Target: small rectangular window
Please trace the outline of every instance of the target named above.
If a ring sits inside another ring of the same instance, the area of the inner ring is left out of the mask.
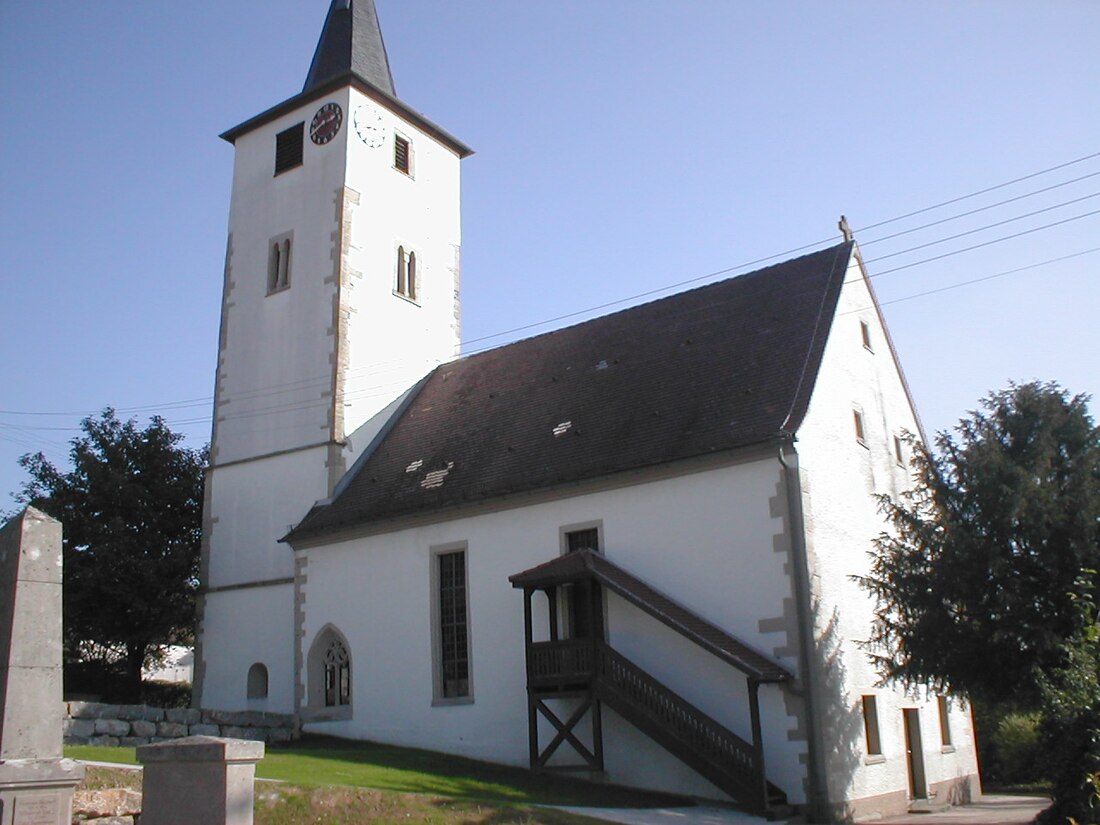
[[[938,704],[941,734],[942,747],[950,747],[952,744],[949,715],[949,706],[947,696],[938,696],[937,699]]]
[[[862,701],[866,740],[867,756],[881,755],[882,751],[879,728],[876,697],[872,695],[863,695]]]
[[[469,697],[469,655],[467,613],[466,563],[464,551],[441,553],[436,557],[438,566],[439,641],[439,696],[444,699]]]
[[[862,413],[856,410],[853,413],[854,428],[857,441],[862,444],[866,444],[864,424]]]
[[[303,161],[304,129],[304,122],[295,125],[281,132],[276,135],[275,158],[275,166],[274,175],[278,175],[283,172],[301,165]]]
[[[395,134],[394,145],[394,167],[399,171],[407,175],[410,174],[411,164],[411,148],[410,143],[407,139]]]
[[[860,320],[860,326],[861,338],[863,346],[870,351],[874,352],[871,343],[869,326],[867,322]]]
[[[901,438],[895,435],[894,440],[895,455],[898,465],[904,466],[905,464],[904,446]]]

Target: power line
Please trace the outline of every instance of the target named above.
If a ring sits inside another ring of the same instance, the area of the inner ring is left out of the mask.
[[[1100,196],[1100,191],[1025,214],[1017,216],[953,235],[867,260],[865,263],[870,263],[887,259],[932,246],[944,243],[1011,223]]]
[[[1005,271],[968,280],[894,299],[877,302],[880,307],[928,296],[991,280],[1034,269],[1093,253],[1100,252],[1100,246],[1089,249]],[[867,306],[837,314],[841,316],[863,312],[872,308]]]
[[[782,258],[835,241],[835,236],[767,256],[582,309],[464,341],[462,347],[567,320],[631,302]],[[866,231],[1000,189],[1099,157],[1097,152],[932,205],[862,227],[859,231]],[[1100,175],[1096,172],[907,230],[878,238],[861,244],[866,246],[965,217]],[[327,384],[332,379],[329,374],[233,392],[234,399],[254,399],[278,395]],[[1036,232],[1096,214],[1092,212],[1085,214],[884,271],[870,276],[876,277]],[[870,263],[962,237],[1100,195],[1094,194],[944,238],[865,261]],[[114,409],[121,413],[158,412],[166,410],[178,410],[209,405],[213,400],[213,396]],[[42,411],[0,410],[0,415],[19,416],[79,416],[94,415],[97,411]],[[347,371],[349,376],[355,374],[365,377],[382,374],[376,362],[369,366]],[[463,355],[473,354],[493,347],[464,349]],[[74,431],[80,428],[43,428],[34,429]],[[210,418],[194,419],[194,424]],[[356,388],[359,393],[371,388]],[[287,400],[286,404],[301,404]],[[390,385],[377,385],[379,389]]]
[[[1100,175],[1100,170],[1077,178],[1017,196],[928,223],[909,229],[897,232],[868,241],[859,241],[862,248],[884,241],[889,240],[969,216],[1001,206],[1028,198]]]
[[[1094,211],[1023,231],[968,247],[882,271],[868,277],[874,278],[879,277],[916,266],[949,257],[976,249],[982,248],[1054,227],[1099,214],[1100,210]]]

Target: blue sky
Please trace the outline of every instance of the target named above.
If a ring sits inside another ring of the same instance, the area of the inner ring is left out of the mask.
[[[1100,251],[1100,179],[1100,118],[1100,4],[1087,2],[748,3],[729,0],[511,0],[377,0],[398,95],[478,151],[463,163],[463,337],[475,348],[563,325],[565,320],[489,339],[485,337],[714,273],[836,237],[836,220],[844,212],[855,229],[920,412],[929,432],[949,427],[988,391],[1030,379],[1057,380],[1075,392],[1100,392]],[[195,446],[208,439],[232,155],[218,133],[295,94],[304,81],[328,0],[195,0],[185,3],[2,0],[0,9],[0,275],[4,296],[0,304],[0,510],[23,478],[16,457],[40,449],[62,463],[80,417],[109,405],[142,419],[159,412]],[[1057,170],[873,229],[874,224],[1067,163]],[[958,284],[1069,255],[1075,257],[953,289]],[[983,248],[917,263],[992,240]],[[944,221],[891,239],[882,236]]]

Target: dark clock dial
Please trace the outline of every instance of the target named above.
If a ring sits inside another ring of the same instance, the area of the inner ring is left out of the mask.
[[[323,145],[328,143],[338,134],[342,124],[343,114],[341,107],[335,101],[323,105],[315,114],[310,125],[310,138],[316,145]]]

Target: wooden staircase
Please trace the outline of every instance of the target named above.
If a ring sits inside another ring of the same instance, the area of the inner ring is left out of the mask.
[[[587,699],[581,707],[598,713],[596,702],[603,703],[717,787],[754,812],[765,813],[785,808],[787,800],[783,791],[765,780],[761,756],[754,747],[602,641],[588,639],[533,643],[530,648],[529,687],[531,697],[545,715],[549,712],[544,700],[559,698]],[[596,754],[582,754],[591,764],[583,766],[571,766],[573,770],[595,769]],[[552,746],[538,756],[535,766],[548,769],[545,763],[552,751]]]
[[[788,683],[793,677],[784,667],[594,551],[584,548],[510,577],[513,586],[524,590],[530,764],[534,770],[572,770],[599,773],[604,770],[602,709],[605,705],[752,812],[768,816],[789,814],[785,793],[766,779],[759,695],[760,685]],[[607,644],[603,624],[603,599],[610,594],[623,598],[722,661],[743,672],[747,682],[752,741],[745,741]],[[532,597],[537,590],[546,594],[548,641],[535,641]],[[585,763],[565,765],[550,761],[562,745],[568,745]],[[573,638],[561,638],[558,604],[567,605],[570,615]],[[544,748],[539,740],[540,718],[554,727],[553,735]],[[585,718],[591,722],[591,736],[586,743],[576,732]],[[554,704],[552,700],[570,700],[566,705]]]

